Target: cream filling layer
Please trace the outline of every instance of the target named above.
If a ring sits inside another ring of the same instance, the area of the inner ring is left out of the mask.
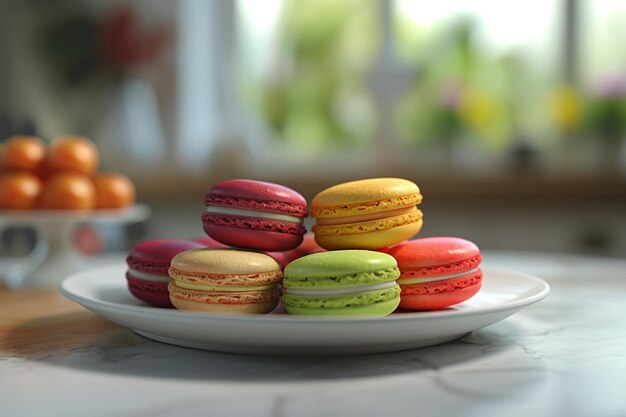
[[[142,280],[146,281],[159,282],[168,282],[171,280],[169,276],[165,275],[161,275],[148,273],[131,268],[127,269],[131,275],[136,278]]]
[[[471,270],[452,274],[441,275],[437,276],[421,277],[415,277],[404,279],[398,279],[397,283],[400,285],[409,285],[440,281],[448,280],[458,278],[475,273],[480,269],[478,267]]]
[[[205,209],[207,213],[215,214],[232,215],[247,217],[253,217],[271,220],[281,221],[301,225],[303,222],[303,218],[280,213],[276,213],[257,210],[253,210],[233,208],[217,206],[209,206]]]
[[[176,286],[187,289],[202,291],[219,292],[233,292],[256,291],[263,291],[272,289],[276,288],[277,284],[271,284],[260,286],[246,286],[242,287],[230,286],[203,285],[199,284],[193,284],[185,282],[179,281],[175,281]]]
[[[294,295],[315,296],[330,296],[335,295],[356,294],[364,292],[379,290],[390,288],[396,285],[396,281],[389,281],[383,283],[365,286],[358,286],[346,288],[328,289],[294,289],[284,288],[284,293]]]

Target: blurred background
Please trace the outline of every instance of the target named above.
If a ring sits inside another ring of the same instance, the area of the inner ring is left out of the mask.
[[[18,133],[36,134],[47,140],[64,133],[78,133],[93,139],[100,149],[103,169],[126,172],[136,183],[139,201],[149,204],[154,213],[147,223],[87,230],[82,239],[96,239],[91,251],[124,250],[137,240],[165,237],[202,237],[201,219],[205,191],[215,182],[229,178],[250,178],[280,183],[300,191],[308,200],[325,187],[348,180],[381,176],[400,176],[417,182],[423,193],[424,228],[419,236],[454,235],[468,238],[486,249],[549,251],[626,256],[626,2],[615,0],[528,0],[520,3],[491,0],[453,0],[442,2],[419,0],[117,0],[0,1],[0,139]],[[30,243],[27,233],[16,246],[16,233],[4,231],[0,254],[28,252]]]

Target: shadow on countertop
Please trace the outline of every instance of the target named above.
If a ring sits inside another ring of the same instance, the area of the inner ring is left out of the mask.
[[[0,346],[0,361],[8,359],[22,361],[26,364],[33,361],[79,370],[142,377],[167,378],[189,380],[267,382],[330,380],[377,377],[391,375],[432,371],[502,353],[520,347],[503,334],[516,334],[515,324],[506,321],[498,324],[500,331],[479,330],[454,341],[431,347],[393,353],[340,356],[261,356],[234,354],[197,350],[165,344],[146,339],[130,331],[87,312],[78,312],[51,316],[45,319],[37,319],[11,329],[6,336],[5,346]]]

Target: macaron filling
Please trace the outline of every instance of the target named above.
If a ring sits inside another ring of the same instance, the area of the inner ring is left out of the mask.
[[[341,309],[366,306],[370,306],[378,303],[382,303],[400,298],[400,287],[394,283],[392,287],[384,289],[345,295],[327,296],[306,296],[291,294],[283,294],[283,300],[287,308],[291,307],[313,309]]]
[[[205,211],[211,214],[228,215],[244,217],[255,217],[270,220],[274,220],[301,225],[303,222],[303,218],[280,213],[270,212],[258,210],[254,210],[216,206],[208,206]]]
[[[133,277],[144,281],[159,282],[167,283],[171,280],[169,276],[144,272],[129,267],[128,272]]]
[[[393,287],[397,285],[395,281],[390,281],[377,284],[364,286],[357,286],[345,288],[319,289],[303,289],[285,288],[284,293],[287,294],[309,296],[329,296],[340,295],[355,294],[365,292],[381,290]]]
[[[446,282],[432,282],[419,285],[405,285],[401,286],[401,292],[402,296],[424,295],[431,294],[436,294],[449,293],[458,290],[464,290],[472,288],[476,291],[480,288],[482,281],[482,272],[480,270],[472,274],[445,281]]]
[[[449,280],[462,277],[473,274],[479,271],[479,267],[466,271],[456,273],[433,276],[414,277],[408,278],[402,278],[397,281],[399,285],[406,285],[419,284],[423,283],[440,281]]]
[[[176,286],[182,288],[200,291],[221,292],[234,292],[257,291],[265,291],[275,289],[277,286],[277,284],[272,284],[257,286],[230,286],[210,285],[192,284],[187,282],[179,281],[175,281]]]

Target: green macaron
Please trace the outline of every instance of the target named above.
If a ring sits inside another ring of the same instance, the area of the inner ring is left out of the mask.
[[[283,285],[284,289],[283,300],[288,313],[297,315],[338,316],[350,315],[385,316],[391,313],[398,307],[400,300],[400,289],[395,281],[400,275],[396,261],[392,256],[383,253],[365,250],[338,250],[311,254],[297,259],[285,266]]]

